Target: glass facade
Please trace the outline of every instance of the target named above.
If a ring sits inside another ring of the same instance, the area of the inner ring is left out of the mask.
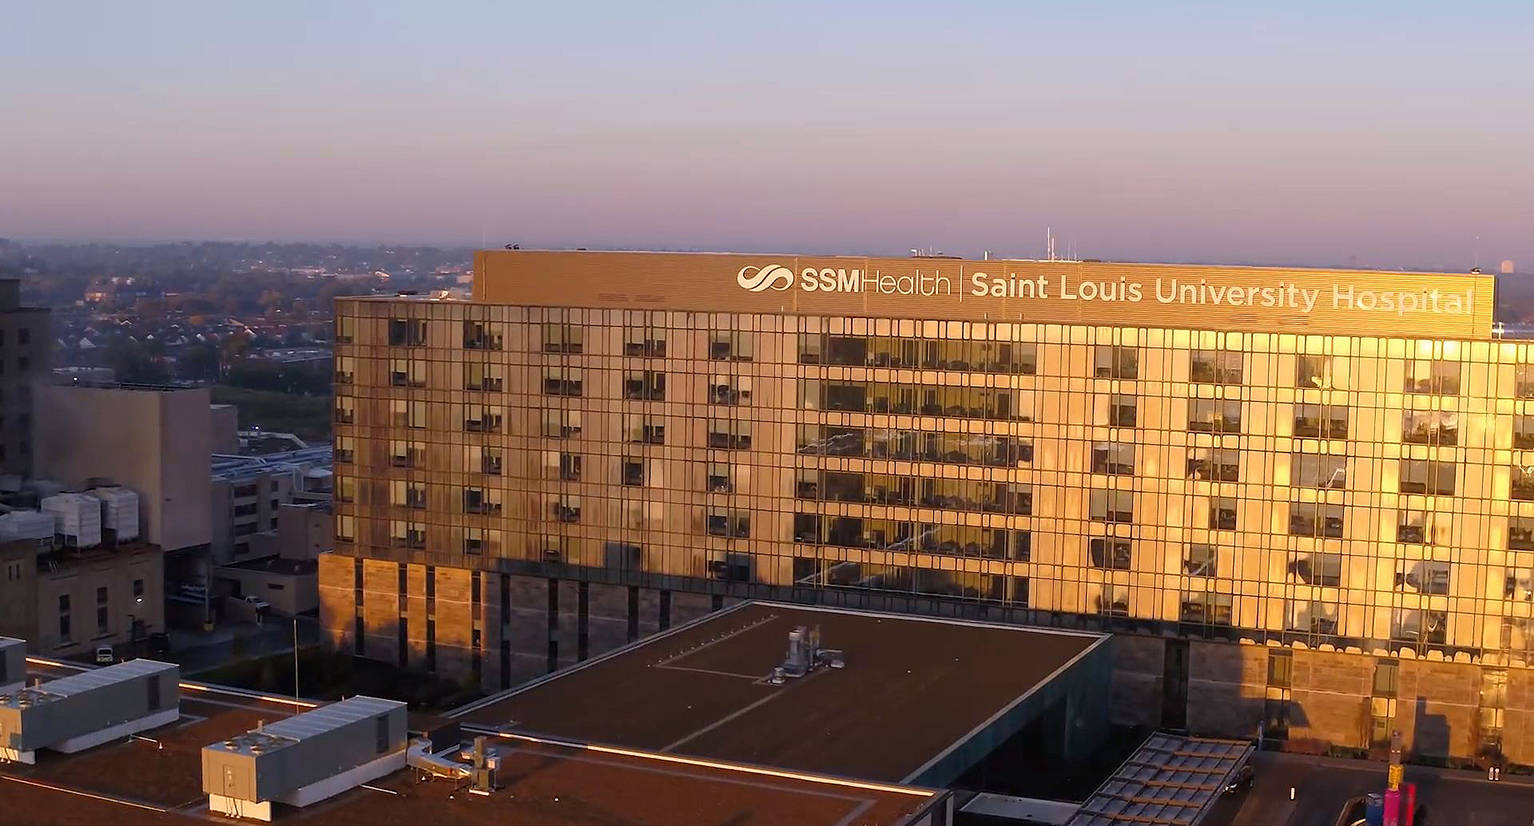
[[[1525,660],[1534,647],[1534,416],[1534,357],[1527,343],[1067,324],[529,306],[400,298],[338,300],[336,468],[338,552],[463,568],[599,574],[606,581],[646,582],[661,577],[764,588],[855,589],[997,604],[1034,612],[1035,619],[1184,635],[1281,641]]]

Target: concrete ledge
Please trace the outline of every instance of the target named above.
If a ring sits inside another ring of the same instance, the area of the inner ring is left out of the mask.
[[[179,707],[170,709],[73,738],[69,738],[48,746],[52,750],[64,753],[74,753],[143,731],[175,723],[180,717]]]

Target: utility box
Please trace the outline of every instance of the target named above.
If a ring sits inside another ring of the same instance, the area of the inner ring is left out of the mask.
[[[8,695],[23,688],[26,680],[26,644],[23,640],[0,636],[0,695]]]
[[[0,759],[34,764],[36,751],[45,748],[68,754],[177,721],[179,717],[179,665],[142,659],[80,673],[0,696]]]
[[[328,705],[202,748],[203,789],[209,796],[209,810],[228,816],[270,821],[273,801],[299,807],[310,805],[405,767],[407,738],[406,703],[361,696]]]

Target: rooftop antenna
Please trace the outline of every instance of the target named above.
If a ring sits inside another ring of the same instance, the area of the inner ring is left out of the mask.
[[[1049,261],[1055,261],[1055,256],[1054,250],[1055,246],[1052,231],[1052,227],[1046,227],[1046,259]]]

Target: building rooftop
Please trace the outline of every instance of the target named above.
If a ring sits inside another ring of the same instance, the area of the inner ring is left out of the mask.
[[[1104,636],[939,619],[802,607],[771,603],[747,603],[454,712],[459,721],[500,730],[893,783],[908,782],[1103,640]],[[825,668],[775,686],[766,678],[785,658],[789,632],[798,626],[819,627],[824,647],[843,651],[845,668]]]
[[[712,824],[739,826],[897,826],[939,799],[929,791],[710,764],[699,761],[503,737],[495,740],[502,759],[496,792],[487,797],[468,794],[453,781],[418,782],[414,770],[401,771],[305,809],[277,806],[274,822],[320,826],[372,826],[396,822],[449,822],[462,826],[578,826]],[[110,823],[114,826],[182,826],[209,818],[202,786],[201,748],[244,734],[261,723],[267,732],[297,723],[285,701],[183,683],[182,722],[76,754],[41,753],[36,766],[0,765],[0,810],[5,826],[51,826],[68,823]],[[38,678],[59,674],[61,667],[36,664]]]
[[[324,445],[293,450],[255,455],[214,454],[211,465],[211,478],[216,481],[220,480],[234,482],[245,481],[275,474],[303,474],[317,466],[328,468],[332,461],[332,446]]]

